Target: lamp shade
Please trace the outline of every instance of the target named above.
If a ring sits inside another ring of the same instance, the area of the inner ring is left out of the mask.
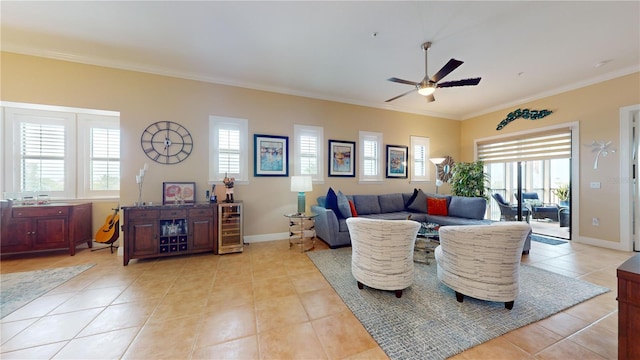
[[[291,179],[291,188],[290,188],[292,192],[307,192],[312,190],[312,177],[310,176],[292,176]]]
[[[430,158],[430,161],[435,165],[437,165],[443,162],[444,160],[445,162],[445,158]]]

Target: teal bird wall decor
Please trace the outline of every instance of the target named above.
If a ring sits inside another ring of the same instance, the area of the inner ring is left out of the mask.
[[[508,114],[506,118],[499,123],[496,130],[500,130],[513,121],[519,118],[527,119],[531,120],[535,120],[543,118],[552,113],[552,111],[547,109],[541,110],[518,109]]]

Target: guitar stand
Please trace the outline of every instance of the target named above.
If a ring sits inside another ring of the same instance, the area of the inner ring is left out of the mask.
[[[107,246],[93,249],[91,249],[92,252],[106,249],[110,249],[112,254],[115,251],[113,250],[114,248],[116,249],[119,247],[112,244],[116,241],[109,243],[109,244],[108,248]]]

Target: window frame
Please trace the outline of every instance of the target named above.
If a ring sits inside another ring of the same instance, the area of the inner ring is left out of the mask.
[[[301,175],[311,175],[313,183],[324,183],[324,162],[323,158],[324,150],[324,128],[319,126],[301,125],[294,124],[294,175],[298,176]],[[302,150],[300,147],[302,143],[301,137],[306,135],[311,136],[315,136],[316,140],[316,152],[315,156],[316,166],[316,174],[308,173],[304,173],[302,170],[302,159],[303,155]]]
[[[383,134],[378,132],[363,131],[359,131],[359,140],[358,149],[359,151],[358,162],[359,182],[364,183],[371,183],[384,182],[383,162],[384,154],[382,151],[383,139]],[[375,159],[377,171],[377,175],[366,175],[364,169],[366,160],[372,160],[365,156],[365,142],[375,142],[377,153]]]
[[[411,150],[409,153],[410,158],[410,162],[412,166],[410,173],[410,183],[425,182],[430,182],[430,175],[432,167],[432,163],[430,161],[430,138],[426,137],[416,136],[410,136],[410,142]],[[425,175],[418,175],[416,169],[418,169],[416,156],[418,152],[414,149],[418,146],[424,147],[424,157],[422,160],[425,171]]]
[[[91,166],[92,159],[91,156],[91,144],[89,143],[91,132],[93,128],[110,129],[116,129],[120,130],[119,120],[115,121],[112,116],[99,115],[93,114],[77,114],[78,132],[77,144],[78,154],[86,154],[78,157],[83,161],[78,161],[77,177],[78,187],[78,196],[81,198],[115,198],[119,197],[120,191],[120,185],[117,190],[91,190],[90,180],[92,175]],[[119,159],[120,167],[119,177],[121,180],[122,160],[122,154],[120,153]]]
[[[222,182],[225,176],[231,177],[235,177],[235,184],[249,184],[248,159],[249,148],[248,133],[248,120],[246,119],[210,115],[209,118],[209,178],[208,183],[213,184]],[[220,173],[217,166],[219,154],[219,138],[218,134],[219,129],[231,129],[240,131],[239,140],[239,173],[235,174],[231,173]]]

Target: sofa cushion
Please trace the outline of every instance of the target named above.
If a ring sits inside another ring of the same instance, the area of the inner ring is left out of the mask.
[[[373,214],[377,214],[381,213],[381,210],[378,198],[378,195],[354,195],[353,197],[355,206],[358,214],[361,215]]]
[[[449,216],[456,217],[474,219],[483,219],[485,214],[486,208],[486,199],[479,197],[471,197],[453,196],[449,205]]]
[[[442,198],[427,197],[427,209],[428,209],[427,213],[430,215],[436,215],[447,216],[448,214],[447,203],[447,199]]]
[[[349,202],[346,196],[340,191],[339,191],[337,195],[337,204],[340,214],[342,218],[348,218],[352,216],[351,213],[351,209],[349,205]]]
[[[322,196],[317,197],[317,202],[318,206],[320,206],[326,208],[326,195]]]
[[[403,211],[405,210],[405,206],[402,195],[401,193],[395,193],[389,194],[379,195],[379,202],[381,210],[381,213],[386,213]]]
[[[358,215],[357,211],[356,210],[354,202],[352,200],[348,200],[350,207],[352,217],[357,217]]]
[[[342,218],[338,205],[337,200],[337,196],[334,190],[330,187],[327,193],[326,198],[325,208],[330,209],[334,212],[337,218]]]
[[[427,213],[427,197],[425,193],[420,189],[418,189],[417,193],[413,201],[407,207],[407,209],[418,212]]]

